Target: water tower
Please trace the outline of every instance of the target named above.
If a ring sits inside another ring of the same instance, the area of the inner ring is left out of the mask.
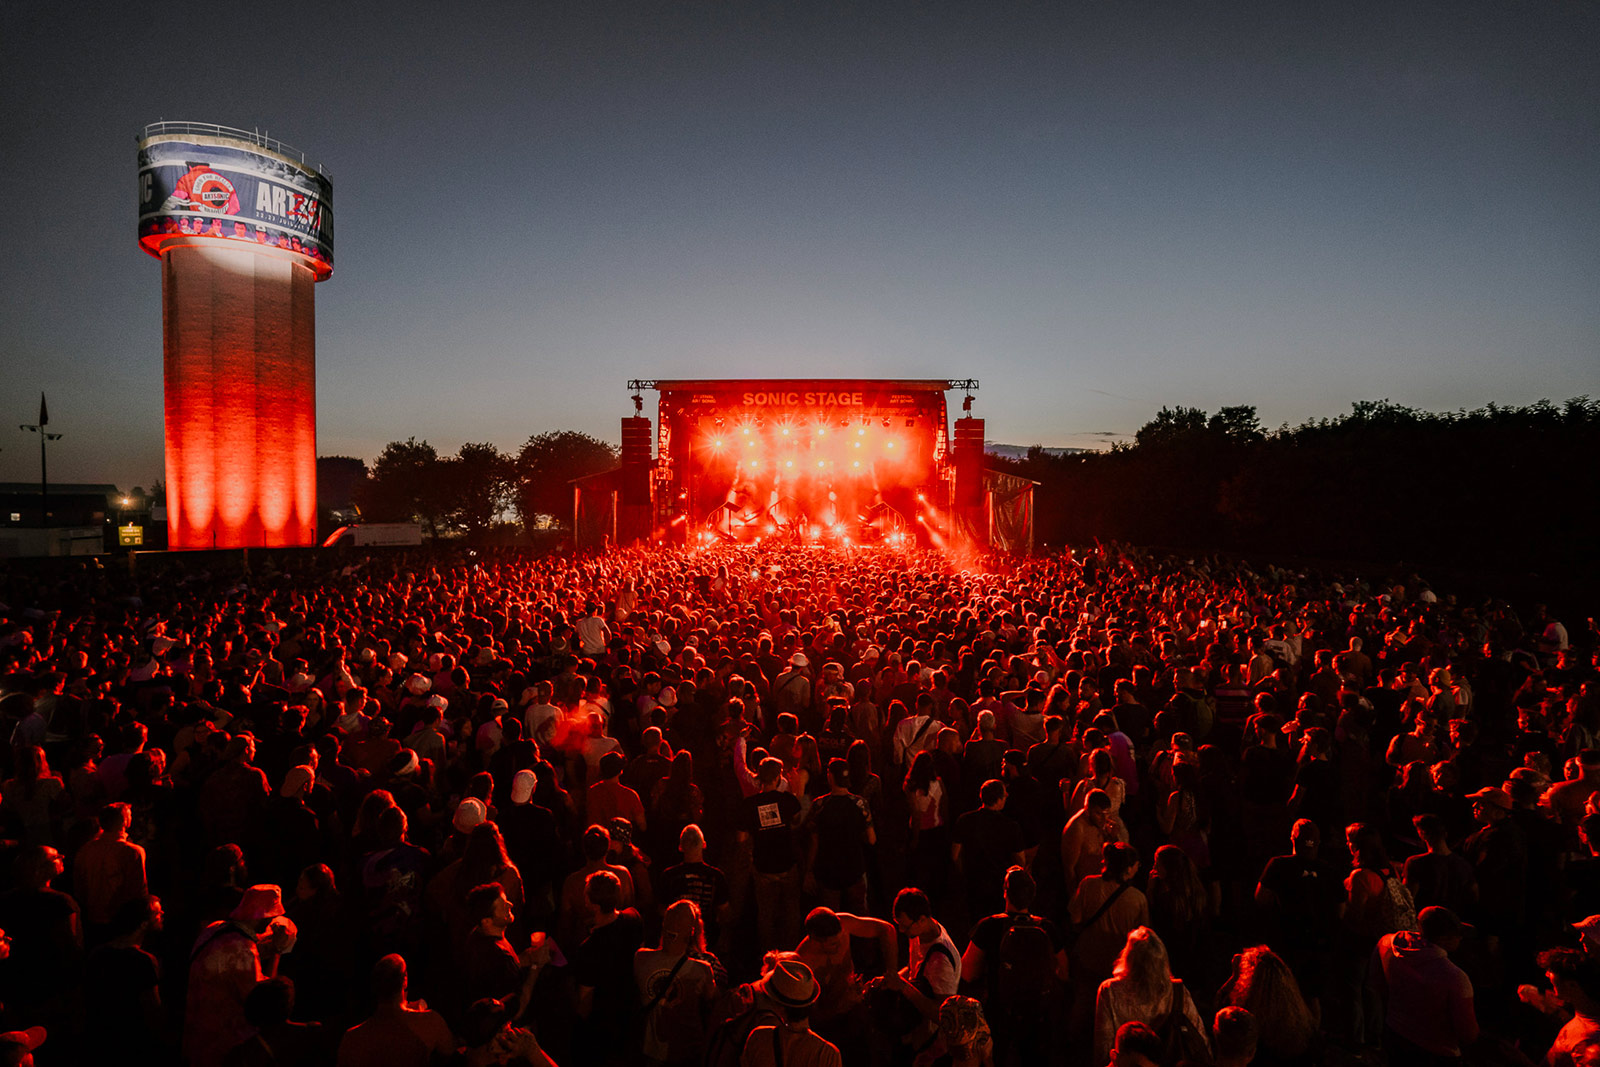
[[[146,127],[138,141],[140,245],[162,263],[165,405],[165,475],[170,547],[177,549],[301,546],[316,544],[315,285],[332,274],[333,230],[330,178],[295,149],[257,133],[200,123],[164,122]]]

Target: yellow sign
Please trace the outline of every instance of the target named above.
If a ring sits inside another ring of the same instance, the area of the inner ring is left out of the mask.
[[[119,545],[124,546],[143,546],[143,529],[141,525],[130,524],[118,527]]]

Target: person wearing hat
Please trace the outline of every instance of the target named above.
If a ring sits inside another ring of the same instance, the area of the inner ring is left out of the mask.
[[[1485,936],[1491,940],[1514,932],[1522,926],[1526,908],[1528,845],[1521,831],[1512,819],[1513,801],[1505,789],[1497,787],[1485,787],[1469,795],[1473,816],[1480,828],[1469,836],[1463,844],[1462,853],[1474,867],[1479,887],[1479,915]]]
[[[244,999],[259,981],[276,973],[279,956],[294,946],[294,925],[286,919],[279,885],[259,884],[246,889],[227,919],[211,923],[201,932],[191,953],[183,1047],[192,1067],[219,1067],[228,1051],[248,1038],[254,1030],[244,1015]]]
[[[821,991],[810,968],[799,960],[783,959],[758,984],[760,992],[779,1009],[782,1019],[776,1024],[755,1027],[748,1035],[740,1061],[741,1067],[842,1067],[842,1059],[838,1048],[810,1030],[811,1010]]]
[[[1451,951],[1458,949],[1467,930],[1454,913],[1442,906],[1425,907],[1418,917],[1419,930],[1403,930],[1380,938],[1368,978],[1386,1002],[1384,1044],[1390,1063],[1427,1066],[1459,1063],[1464,1050],[1478,1040],[1479,1028],[1475,1013],[1473,987],[1466,973],[1448,958]]]
[[[33,1067],[34,1062],[33,1053],[45,1042],[47,1035],[45,1028],[41,1026],[35,1026],[25,1030],[11,1031],[0,1033],[0,1067]]]

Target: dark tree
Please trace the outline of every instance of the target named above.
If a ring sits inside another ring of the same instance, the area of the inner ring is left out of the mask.
[[[614,446],[579,431],[555,431],[532,435],[519,452],[516,462],[516,506],[525,526],[531,526],[539,515],[550,516],[562,526],[571,526],[573,502],[572,480],[609,469],[616,464],[617,451]]]
[[[376,521],[423,523],[431,537],[436,538],[441,524],[452,509],[445,468],[433,447],[425,441],[419,442],[413,437],[404,442],[390,442],[373,465],[363,510],[369,519]]]
[[[452,517],[472,535],[480,534],[487,530],[514,502],[515,470],[512,459],[502,453],[491,443],[468,443],[462,445],[456,456],[443,462],[445,479],[452,496]]]

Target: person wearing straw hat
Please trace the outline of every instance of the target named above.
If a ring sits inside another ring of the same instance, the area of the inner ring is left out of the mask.
[[[810,967],[797,960],[783,959],[758,984],[759,991],[780,1009],[782,1019],[777,1024],[755,1027],[747,1038],[740,1061],[741,1067],[842,1067],[842,1059],[838,1048],[810,1030],[810,1014],[821,991]]]

